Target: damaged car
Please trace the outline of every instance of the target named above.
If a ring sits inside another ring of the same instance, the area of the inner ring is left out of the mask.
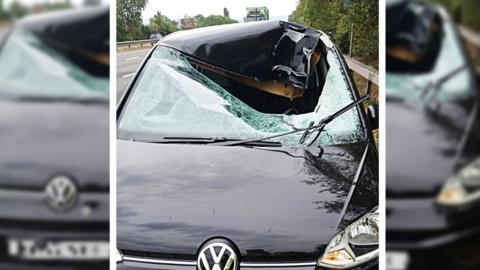
[[[387,247],[386,268],[391,270],[414,269],[479,269],[480,265],[480,207],[480,131],[478,78],[466,52],[465,48],[454,23],[442,7],[417,1],[387,1],[386,82],[386,126],[388,135],[386,141],[386,229]]]
[[[109,269],[109,106],[109,7],[92,7],[31,16],[16,22],[0,46],[0,259],[0,269]]]
[[[378,155],[371,131],[375,118],[366,114],[362,105],[370,95],[360,97],[342,55],[325,33],[299,25],[281,21],[263,21],[201,28],[173,33],[160,40],[144,60],[124,93],[117,111],[117,269],[221,269],[232,270],[261,268],[290,269],[376,269],[378,265],[379,212],[378,207]]]

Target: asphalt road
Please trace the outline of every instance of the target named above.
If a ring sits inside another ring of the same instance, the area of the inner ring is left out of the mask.
[[[117,53],[117,101],[119,100],[128,84],[133,77],[134,74],[144,58],[146,56],[150,49],[141,50],[126,52]]]

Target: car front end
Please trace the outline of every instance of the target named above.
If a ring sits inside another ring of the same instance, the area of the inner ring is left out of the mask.
[[[378,157],[365,113],[360,105],[340,109],[359,98],[343,58],[325,34],[299,25],[275,21],[255,23],[210,27],[185,31],[166,36],[152,49],[133,78],[120,102],[117,129],[117,269],[248,269],[252,268],[305,269],[374,269],[378,267]],[[311,125],[323,117],[330,119],[331,123],[316,131],[294,130]]]

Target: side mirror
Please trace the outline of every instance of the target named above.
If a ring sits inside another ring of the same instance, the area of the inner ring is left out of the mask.
[[[371,130],[375,130],[379,128],[379,109],[378,104],[374,104],[376,105],[369,105],[367,108],[367,117],[370,124],[370,127],[373,129]]]

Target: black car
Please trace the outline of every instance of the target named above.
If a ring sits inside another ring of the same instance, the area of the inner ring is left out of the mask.
[[[386,87],[387,104],[386,113],[386,192],[387,198],[386,205],[387,269],[480,269],[480,209],[478,204],[480,196],[480,119],[478,113],[479,100],[478,81],[454,23],[442,7],[417,1],[390,1],[387,5],[387,64]]]
[[[324,33],[295,24],[279,21],[265,21],[254,23],[224,25],[177,32],[164,37],[150,52],[137,71],[120,102],[117,114],[117,269],[249,269],[266,267],[280,269],[365,269],[378,267],[378,155],[371,131],[370,122],[361,105],[366,98],[360,98],[345,62],[339,51]]]
[[[109,263],[109,68],[108,60],[109,50],[109,7],[96,7],[38,15],[19,20],[0,44],[0,240],[0,269],[108,269]]]

